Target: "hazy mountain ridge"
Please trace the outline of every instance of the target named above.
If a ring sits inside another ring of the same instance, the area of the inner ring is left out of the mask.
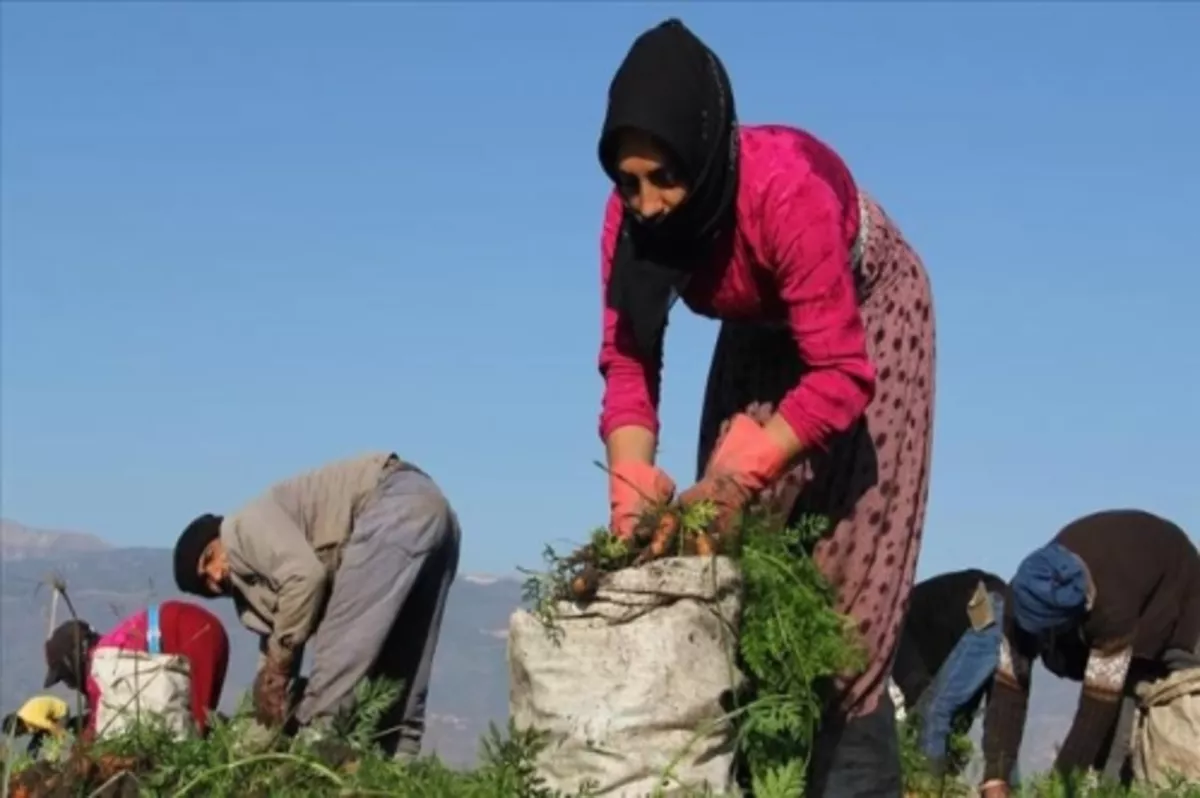
[[[174,588],[170,550],[154,548],[117,548],[87,534],[42,531],[5,521],[6,536],[0,571],[0,712],[12,711],[26,697],[40,692],[44,673],[42,643],[48,631],[51,592],[47,581],[51,573],[63,577],[77,615],[102,629],[149,603],[173,598],[194,601],[212,610],[224,622],[231,641],[231,660],[221,706],[230,710],[253,680],[258,640],[238,623],[230,600],[206,601],[181,595]],[[520,582],[516,577],[461,573],[451,592],[436,658],[430,698],[426,748],[459,765],[474,761],[479,737],[485,732],[489,721],[505,724],[508,716],[507,633],[509,615],[520,603]],[[1035,678],[1020,766],[1026,773],[1046,768],[1053,759],[1055,744],[1064,736],[1078,698],[1078,685],[1060,681],[1040,668]],[[71,616],[65,601],[58,604],[58,623]],[[76,698],[60,688],[50,691],[74,703]]]
[[[111,546],[94,535],[70,531],[46,530],[29,527],[9,519],[0,519],[0,555],[5,561],[52,555],[68,552],[83,552],[105,550]]]

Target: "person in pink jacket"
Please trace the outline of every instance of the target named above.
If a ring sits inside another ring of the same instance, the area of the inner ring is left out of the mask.
[[[934,398],[934,318],[929,280],[920,259],[876,201],[860,188],[838,154],[809,132],[783,125],[738,125],[729,78],[719,58],[680,21],[671,19],[638,36],[611,82],[598,159],[614,185],[605,211],[602,236],[603,331],[599,367],[605,381],[599,432],[607,447],[612,528],[627,537],[645,501],[712,499],[722,511],[717,526],[727,525],[753,498],[777,503],[787,514],[820,513],[832,520],[831,532],[815,547],[814,558],[838,593],[838,608],[853,618],[871,660],[863,670],[839,677],[812,759],[809,795],[901,795],[901,776],[894,713],[886,687],[913,579],[925,514]],[[701,422],[697,482],[675,498],[675,481],[655,465],[663,342],[669,309],[678,296],[694,312],[722,321],[708,381]]]

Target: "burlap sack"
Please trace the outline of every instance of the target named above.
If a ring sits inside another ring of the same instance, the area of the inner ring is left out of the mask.
[[[1200,667],[1175,672],[1166,678],[1139,686],[1137,692],[1139,707],[1132,743],[1133,774],[1140,781],[1160,787],[1168,787],[1173,778],[1182,777],[1191,783],[1200,783]]]

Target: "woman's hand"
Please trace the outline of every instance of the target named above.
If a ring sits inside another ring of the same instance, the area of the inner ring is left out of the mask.
[[[625,540],[631,537],[644,512],[655,505],[668,503],[674,496],[675,484],[667,474],[654,465],[633,460],[629,460],[612,465],[609,472],[610,527],[617,538]]]
[[[701,501],[709,501],[716,505],[718,514],[711,531],[721,534],[727,531],[733,519],[756,494],[777,480],[800,447],[799,442],[779,416],[772,416],[765,426],[748,413],[739,413],[731,419],[712,456],[703,478],[680,496],[679,502],[684,508]],[[776,428],[776,421],[783,424],[787,436],[782,436]]]
[[[719,537],[729,532],[734,520],[753,498],[753,493],[730,475],[706,475],[703,479],[681,494],[679,500],[680,506],[685,509],[700,502],[707,501],[714,505],[717,514],[706,530]]]
[[[631,537],[638,521],[646,510],[657,504],[666,505],[674,496],[676,486],[672,479],[653,464],[657,441],[656,436],[648,429],[632,425],[615,429],[606,441],[609,475],[610,528],[618,538],[625,539]]]

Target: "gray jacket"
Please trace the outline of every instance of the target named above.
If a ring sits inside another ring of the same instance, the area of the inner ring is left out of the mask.
[[[404,465],[393,452],[374,452],[332,463],[277,483],[221,523],[220,538],[228,554],[236,608],[243,626],[263,636],[263,653],[296,654],[316,629],[340,561],[341,551],[356,518],[383,478]]]

